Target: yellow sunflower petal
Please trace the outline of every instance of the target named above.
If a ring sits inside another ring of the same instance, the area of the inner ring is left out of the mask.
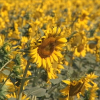
[[[51,55],[50,58],[51,63],[55,62],[54,61]]]
[[[30,57],[32,58],[36,58],[37,57],[37,53],[35,53],[35,54]]]
[[[46,68],[46,60],[43,58],[42,60],[43,68],[47,69]]]
[[[60,38],[56,41],[58,42],[62,42],[63,43],[67,42],[67,39],[65,38]]]
[[[65,47],[67,45],[63,43],[64,44],[58,44],[57,46],[61,47]]]
[[[78,57],[80,56],[80,54],[77,50],[77,47],[74,52],[74,55]]]
[[[51,67],[51,65],[50,58],[48,57],[46,58],[47,66],[50,67]]]
[[[64,69],[64,67],[60,64],[59,63],[57,67],[60,69]]]
[[[53,53],[52,52],[52,56],[55,61],[58,61],[58,57]]]
[[[51,68],[47,68],[48,76],[49,79],[55,79],[56,76],[53,71],[54,70],[51,66]]]
[[[31,52],[36,52],[38,48],[36,48],[31,50],[29,51]]]
[[[33,61],[32,60],[33,63],[37,62],[37,53],[35,54],[31,57]]]
[[[38,66],[36,67],[41,67],[42,63],[41,57],[38,55],[37,54],[38,58],[37,56],[37,62]]]
[[[88,73],[86,77],[90,79],[96,79],[98,76],[93,73],[89,74]]]
[[[67,87],[59,91],[62,93],[64,94],[62,95],[68,95],[69,93],[70,87],[68,85]],[[65,100],[69,100],[69,96],[68,99],[66,98]]]
[[[81,56],[84,57],[85,57],[86,53],[86,51],[84,49],[81,53]]]
[[[57,50],[63,50],[61,47],[57,46],[54,48]]]
[[[70,85],[71,81],[70,83],[70,80],[62,80],[63,82],[69,85]]]
[[[62,58],[63,57],[61,53],[58,51],[54,51],[54,52],[58,57]]]
[[[37,49],[32,49],[34,50],[30,50],[29,56],[30,55],[37,53]]]
[[[77,97],[79,100],[80,98],[80,96],[78,92]]]
[[[56,34],[57,32],[57,27],[54,27],[53,29],[53,33]]]
[[[57,33],[58,34],[61,32],[61,28],[58,28]]]
[[[37,61],[37,58],[38,57],[34,58],[34,61],[33,59],[34,63]]]

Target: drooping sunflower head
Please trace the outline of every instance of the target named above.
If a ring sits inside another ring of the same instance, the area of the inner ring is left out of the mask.
[[[63,80],[64,83],[67,84],[67,87],[66,87],[60,91],[63,95],[66,95],[66,100],[69,100],[71,98],[74,98],[74,96],[78,96],[79,98],[79,94],[83,91],[84,87],[84,82],[80,80],[75,81],[77,80],[70,81],[66,80]],[[72,100],[73,100],[74,99],[72,99]]]
[[[85,92],[91,90],[91,94],[93,94],[94,94],[94,96],[92,95],[92,97],[90,96],[92,98],[97,97],[95,92],[96,92],[97,89],[98,91],[98,86],[97,85],[93,80],[97,78],[98,76],[93,73],[89,74],[87,74],[87,75],[83,77],[78,80],[68,81],[70,80],[63,80],[64,83],[68,85],[63,89],[60,91],[62,94],[67,96],[66,99],[66,100],[70,100],[68,99],[72,97],[73,98],[75,96],[77,96],[78,100],[80,98],[80,94],[84,96],[85,96]],[[93,99],[88,99],[91,100]],[[95,86],[95,90],[94,88]]]

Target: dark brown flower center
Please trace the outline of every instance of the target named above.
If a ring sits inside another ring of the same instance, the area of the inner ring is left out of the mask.
[[[82,91],[83,86],[84,88],[84,83],[78,82],[80,83],[78,83],[74,86],[75,85],[70,85],[69,96],[73,96]]]
[[[82,22],[84,19],[85,19],[87,15],[84,13],[80,19],[81,19]]]
[[[85,45],[81,44],[77,47],[77,51],[80,52],[83,50],[84,50],[84,46]]]
[[[96,46],[96,44],[92,43],[90,43],[89,46],[90,49],[94,49]]]
[[[41,58],[45,58],[50,56],[54,50],[55,46],[55,43],[56,39],[54,37],[50,37],[44,40],[43,41],[39,47],[38,48],[38,54],[39,54]]]

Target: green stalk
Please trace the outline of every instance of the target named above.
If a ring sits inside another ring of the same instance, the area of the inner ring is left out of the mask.
[[[61,85],[60,84],[59,82],[58,84],[52,87],[47,93],[50,94],[57,88]]]
[[[38,70],[37,75],[38,76],[34,78],[34,81],[32,86],[35,86],[36,85],[38,81],[41,76],[41,69],[36,69]]]
[[[30,64],[28,60],[27,63],[27,65],[25,70],[24,73],[23,78],[21,82],[21,85],[18,98],[17,100],[23,100],[21,99],[22,97],[23,87],[25,82],[25,78]]]
[[[0,70],[1,72],[3,68],[12,61],[12,59],[10,60],[6,63],[4,65]]]

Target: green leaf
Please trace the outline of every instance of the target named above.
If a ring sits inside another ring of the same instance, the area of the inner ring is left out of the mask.
[[[21,59],[20,54],[16,54],[15,61],[16,64],[20,65],[21,63]]]
[[[39,97],[44,96],[46,93],[46,89],[41,88],[37,87],[28,87],[25,91],[27,95],[28,96],[35,95],[33,96]]]
[[[64,18],[60,18],[59,21],[61,22],[65,22],[65,19]]]
[[[44,32],[41,30],[42,29],[38,27],[39,31],[41,34],[41,36],[44,36]]]
[[[100,32],[97,32],[97,36],[100,36]]]
[[[8,70],[3,70],[2,73],[6,75],[9,75],[10,73],[10,71]]]
[[[65,55],[65,58],[69,63],[71,59],[70,58],[68,55]]]
[[[16,100],[16,98],[10,98],[7,100]]]
[[[97,41],[89,41],[88,44],[93,43],[93,44],[97,44]]]
[[[77,33],[77,31],[75,31],[67,38],[68,42],[73,36],[73,35]]]
[[[2,88],[1,86],[3,85],[1,83],[0,85],[0,100],[5,100],[6,98],[7,91],[8,87],[5,85],[4,84]]]
[[[89,31],[90,33],[90,37],[94,37],[93,36],[97,27],[94,28]]]
[[[30,57],[26,54],[24,54],[23,56],[27,61],[29,58]]]
[[[16,80],[14,78],[10,77],[11,82],[14,84],[15,84]]]
[[[61,82],[62,79],[60,78],[56,78],[58,79],[52,79],[49,81],[53,84],[59,84],[57,83]]]
[[[23,27],[26,29],[27,29],[31,26],[28,24],[27,24]]]

